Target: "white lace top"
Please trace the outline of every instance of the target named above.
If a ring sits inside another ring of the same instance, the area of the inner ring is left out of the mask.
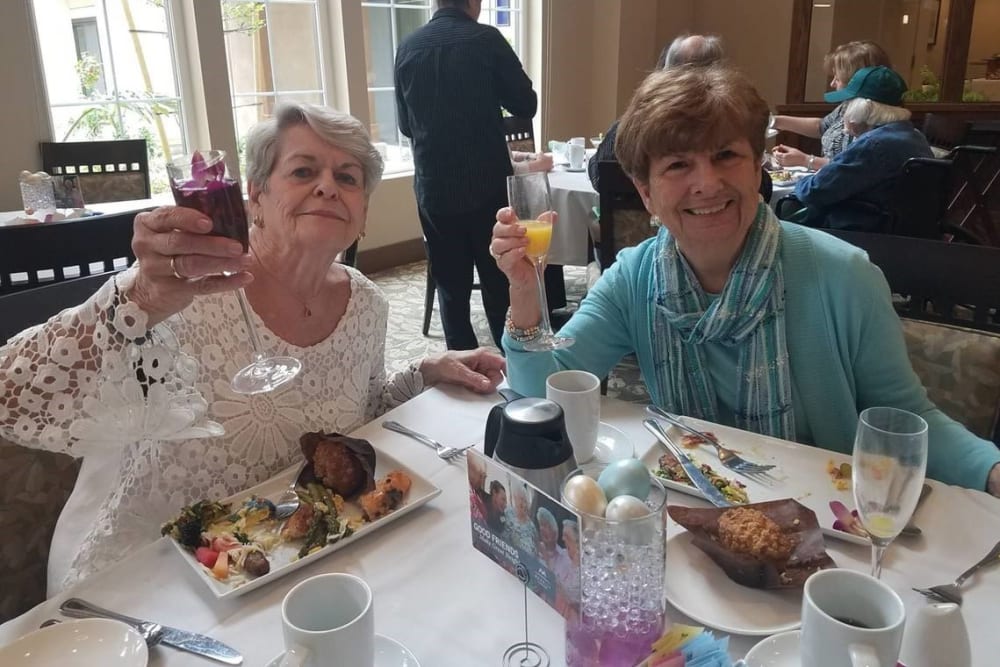
[[[352,293],[348,307],[335,331],[326,340],[304,349],[272,335],[255,315],[267,354],[296,356],[304,365],[298,378],[274,392],[253,396],[234,394],[229,379],[253,357],[234,292],[197,298],[185,311],[148,331],[144,312],[124,299],[120,288],[133,278],[129,271],[109,281],[88,301],[22,333],[0,351],[0,437],[30,447],[61,451],[84,458],[77,484],[58,522],[49,561],[49,595],[111,564],[131,550],[158,538],[160,525],[185,505],[203,498],[218,499],[264,481],[299,458],[298,436],[307,431],[348,432],[423,390],[422,376],[413,368],[386,379],[384,353],[388,306],[377,286],[349,267]]]

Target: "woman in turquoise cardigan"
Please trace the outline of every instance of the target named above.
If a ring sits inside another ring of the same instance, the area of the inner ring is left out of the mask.
[[[650,211],[663,225],[657,237],[623,251],[560,332],[576,339],[574,346],[550,353],[524,352],[523,344],[538,335],[539,310],[533,268],[525,256],[526,239],[508,208],[500,211],[490,251],[510,280],[511,307],[504,342],[512,388],[528,395],[544,395],[545,377],[557,370],[580,367],[603,377],[627,353],[635,353],[653,401],[668,410],[850,454],[859,412],[870,405],[894,406],[922,415],[929,424],[928,476],[939,480],[1000,495],[1000,450],[941,413],[930,401],[909,363],[901,330],[884,277],[862,251],[822,232],[779,221],[757,195],[768,108],[746,77],[725,66],[654,72],[638,88],[620,125],[615,151]]]

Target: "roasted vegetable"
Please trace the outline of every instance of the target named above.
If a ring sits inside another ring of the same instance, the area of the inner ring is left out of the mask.
[[[262,576],[268,573],[270,568],[269,563],[264,553],[255,551],[246,555],[243,564],[244,571],[253,576]]]
[[[170,535],[181,544],[189,549],[193,550],[203,545],[201,535],[205,528],[215,521],[229,514],[231,506],[222,503],[203,500],[182,508],[180,515],[173,521],[165,523],[161,528],[161,535]]]

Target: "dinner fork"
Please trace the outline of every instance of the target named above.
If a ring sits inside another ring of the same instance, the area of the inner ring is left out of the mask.
[[[957,577],[953,583],[929,587],[925,589],[919,588],[913,588],[913,590],[931,599],[943,602],[948,602],[962,605],[961,585],[976,572],[984,567],[997,562],[1000,555],[1000,542],[998,542],[985,557]]]
[[[776,466],[769,464],[760,464],[749,461],[740,456],[736,451],[723,446],[712,436],[686,425],[677,417],[654,405],[648,405],[646,409],[649,413],[661,418],[673,425],[708,442],[716,449],[719,460],[723,465],[737,473],[766,485],[771,485],[776,479],[767,472]]]
[[[382,423],[382,427],[388,430],[403,434],[414,439],[423,444],[434,449],[439,457],[444,460],[449,461],[464,454],[466,450],[474,446],[474,444],[459,448],[447,446],[421,433],[412,430],[395,421],[387,420]]]

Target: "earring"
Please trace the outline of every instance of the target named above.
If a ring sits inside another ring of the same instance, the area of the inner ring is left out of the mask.
[[[363,240],[366,236],[366,233],[363,229],[359,234],[357,240],[359,242]]]
[[[657,227],[662,225],[660,218],[656,215],[655,214],[651,216],[650,221],[650,226],[653,227]]]
[[[253,222],[254,226],[261,228],[264,228],[264,224],[262,218],[259,214],[255,214],[257,215],[254,215]]]

